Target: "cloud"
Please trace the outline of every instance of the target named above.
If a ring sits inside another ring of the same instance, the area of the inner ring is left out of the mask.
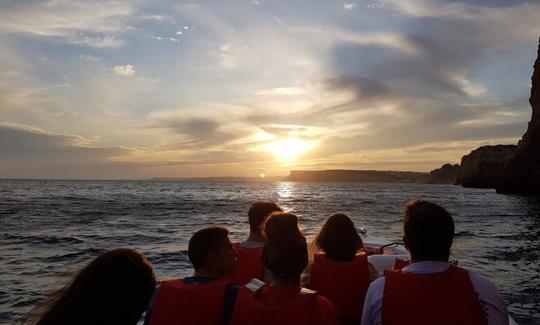
[[[188,114],[178,114],[174,112],[163,112],[155,114],[151,117],[152,121],[147,128],[161,129],[165,129],[173,132],[173,136],[169,138],[167,148],[190,149],[196,148],[202,150],[212,148],[222,147],[228,143],[243,136],[245,131],[230,132],[225,130],[224,125],[227,125],[225,121],[219,121],[214,118],[203,116],[191,116]]]
[[[135,74],[135,70],[133,65],[128,64],[124,66],[119,65],[114,67],[113,70],[115,74],[121,76],[126,77],[130,77],[134,75]]]
[[[512,6],[478,6],[469,4],[462,2],[456,2],[450,3],[442,1],[420,0],[401,1],[399,0],[383,0],[384,8],[417,18],[436,18],[444,21],[465,22],[473,24],[477,26],[485,32],[490,34],[498,40],[503,39],[528,40],[532,38],[537,38],[540,18],[540,4],[528,2],[516,3]],[[467,33],[462,36],[468,37]]]
[[[302,95],[306,93],[306,92],[303,88],[299,87],[276,87],[278,88],[266,89],[259,90],[254,94],[259,95],[269,95],[274,96],[278,95],[283,96],[289,96]]]
[[[118,178],[133,177],[137,171],[137,166],[118,159],[131,153],[129,149],[118,147],[97,147],[92,140],[78,136],[53,134],[29,126],[0,123],[0,173],[0,177],[37,178]]]
[[[83,54],[79,55],[79,59],[85,61],[92,62],[96,62],[101,60],[99,59],[101,58],[90,55],[86,55]]]
[[[355,3],[350,3],[346,2],[343,4],[343,8],[346,10],[352,10],[358,5]]]
[[[55,1],[13,1],[9,3],[3,3],[0,12],[0,30],[6,33],[24,34],[39,37],[44,37],[72,44],[77,44],[95,47],[120,47],[123,43],[117,36],[127,31],[127,23],[133,18],[135,8],[130,1],[104,1],[94,2],[70,0],[57,0]]]

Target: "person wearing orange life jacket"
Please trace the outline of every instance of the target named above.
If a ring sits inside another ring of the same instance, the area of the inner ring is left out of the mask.
[[[366,253],[363,249],[363,243],[351,219],[344,214],[337,213],[330,216],[314,239],[310,246],[314,256],[306,272],[310,275],[306,287],[317,291],[334,303],[342,324],[359,324],[361,317],[364,298],[370,283],[378,276],[376,269],[368,262]]]
[[[151,325],[184,324],[211,325],[228,323],[230,315],[224,311],[232,309],[225,304],[235,301],[227,296],[238,294],[238,287],[225,280],[221,279],[224,275],[233,271],[236,266],[236,253],[228,237],[228,230],[222,227],[209,227],[197,231],[189,240],[188,256],[194,268],[194,276],[185,278],[162,281],[160,287],[156,289],[146,316],[145,323]]]
[[[319,325],[337,325],[339,322],[335,308],[329,300],[314,291],[302,288],[300,284],[300,277],[308,261],[307,244],[305,238],[298,228],[298,219],[295,215],[282,212],[274,212],[269,216],[265,226],[267,241],[264,246],[262,254],[263,264],[266,270],[265,275],[266,284],[257,280],[252,281],[240,289],[231,320],[231,325],[246,325],[251,324],[268,325],[272,324]]]
[[[238,253],[238,261],[236,270],[225,277],[235,283],[242,285],[247,283],[254,278],[263,280],[264,274],[264,270],[261,259],[262,249],[266,240],[266,237],[262,228],[268,216],[273,212],[282,211],[280,207],[276,203],[268,201],[257,201],[251,205],[248,211],[250,230],[247,240],[242,242],[233,244]]]
[[[505,304],[495,285],[487,279],[477,274],[452,265],[448,263],[454,232],[454,223],[450,214],[443,208],[433,203],[419,199],[406,203],[403,227],[403,241],[410,254],[411,264],[400,269],[386,270],[385,276],[378,279],[370,285],[365,300],[361,325],[424,324],[490,324],[508,324],[509,319]]]

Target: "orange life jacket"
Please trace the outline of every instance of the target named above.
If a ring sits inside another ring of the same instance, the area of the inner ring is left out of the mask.
[[[222,324],[224,299],[229,282],[221,280],[217,280],[207,283],[184,284],[180,279],[162,281],[156,301],[151,314],[150,325],[187,324],[215,325]]]
[[[369,275],[367,256],[363,254],[357,255],[353,261],[349,262],[337,262],[327,259],[324,254],[315,254],[313,264],[311,270],[311,277],[310,282],[307,287],[318,291],[320,295],[324,296],[334,303],[340,319],[359,319],[361,318],[364,301],[366,293],[371,281]]]
[[[315,324],[317,321],[317,299],[324,299],[315,292],[310,290],[297,288],[280,288],[265,286],[260,288],[252,289],[248,288],[251,283],[246,286],[240,288],[231,321],[231,325],[248,325],[255,324],[259,325],[282,324],[293,324],[297,325],[310,324]],[[271,303],[262,298],[267,292],[260,294],[265,290],[286,290],[285,294],[272,292],[274,302],[277,301],[280,303]],[[291,292],[291,289],[297,291]]]
[[[487,324],[487,320],[470,279],[466,270],[450,265],[448,270],[439,273],[425,274],[417,274],[400,270],[385,270],[385,282],[382,312],[382,324],[386,325],[399,324],[412,324],[419,325],[438,324],[449,325],[453,324],[472,325]]]
[[[224,278],[236,284],[243,285],[255,278],[263,281],[264,273],[264,268],[261,259],[262,251],[262,247],[250,248],[245,248],[240,246],[239,243],[234,243],[233,246],[238,253],[237,260],[237,265],[236,270],[232,273],[225,276]]]

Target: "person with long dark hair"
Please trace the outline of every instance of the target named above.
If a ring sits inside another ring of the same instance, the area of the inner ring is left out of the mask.
[[[367,255],[363,248],[363,242],[356,229],[352,220],[346,214],[336,213],[329,217],[315,238],[311,245],[314,251],[312,262],[308,268],[309,280],[307,287],[317,291],[334,303],[342,324],[358,324],[361,318],[364,299],[370,283],[377,275],[376,271],[367,260]]]
[[[44,304],[33,311],[26,323],[38,325],[71,325],[75,324],[88,325],[92,324],[115,325],[136,325],[146,308],[154,290],[156,281],[152,266],[143,254],[131,249],[115,249],[104,253],[97,257],[76,274],[74,278],[65,286],[52,294]]]
[[[255,280],[240,289],[232,317],[231,324],[235,325],[254,324],[326,324],[333,325],[339,323],[335,308],[329,300],[314,291],[300,287],[300,276],[308,262],[308,256],[306,239],[298,227],[298,218],[293,214],[281,212],[274,212],[268,218],[265,225],[265,232],[267,240],[263,248],[262,259],[265,270],[265,283]]]

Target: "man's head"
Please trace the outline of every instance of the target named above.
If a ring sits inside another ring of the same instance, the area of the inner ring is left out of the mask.
[[[196,272],[203,272],[213,277],[220,277],[235,270],[237,254],[232,245],[228,237],[228,230],[222,227],[215,226],[202,229],[196,232],[190,239],[188,249],[188,256]]]
[[[262,231],[262,228],[267,217],[273,212],[282,212],[281,208],[273,202],[269,201],[257,201],[250,206],[248,213],[249,220],[250,226],[250,231],[254,232],[258,232]]]
[[[419,260],[433,260],[448,261],[454,233],[454,223],[450,214],[443,208],[436,204],[419,199],[407,202],[405,209],[405,213],[403,225],[404,236],[403,238],[405,245],[410,252],[412,259]]]

